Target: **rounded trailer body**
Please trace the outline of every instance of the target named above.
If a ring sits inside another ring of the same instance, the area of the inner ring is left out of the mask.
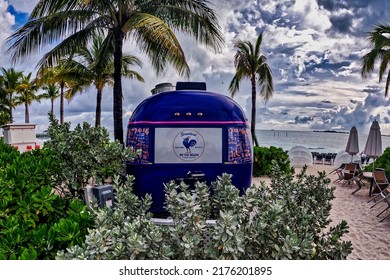
[[[126,145],[137,151],[137,156],[134,160],[127,162],[127,173],[135,176],[134,193],[142,197],[148,193],[152,195],[153,202],[151,212],[165,212],[164,205],[165,192],[163,184],[174,180],[178,183],[183,180],[190,185],[197,181],[205,181],[208,185],[224,173],[232,174],[232,183],[239,189],[241,194],[251,185],[253,160],[253,150],[250,132],[244,112],[237,103],[230,98],[220,94],[209,92],[204,89],[188,89],[187,83],[181,84],[177,83],[176,90],[159,93],[148,98],[139,104],[129,120]]]

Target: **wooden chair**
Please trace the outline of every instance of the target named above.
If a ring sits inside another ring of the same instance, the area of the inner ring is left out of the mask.
[[[390,191],[390,184],[388,180],[384,171],[382,170],[375,170],[373,173],[374,186],[373,193],[376,189],[379,192],[375,193],[374,193],[372,197],[368,202],[374,201],[374,203],[370,208],[374,207],[379,203],[384,201],[388,203],[389,205],[386,209],[379,214],[380,215],[381,214],[390,207],[390,197],[389,199]]]
[[[383,201],[387,203],[387,207],[380,212],[377,216],[378,217],[383,214],[383,213],[389,209],[390,209],[390,185],[389,187],[382,191],[381,194],[383,197],[383,199],[380,199],[378,202],[378,203]],[[386,218],[390,217],[390,212],[389,214],[380,220],[380,222],[384,221]],[[371,208],[373,207],[372,205]]]
[[[349,184],[349,185],[355,181],[358,177],[358,172],[357,165],[353,163],[347,163],[343,171],[343,178],[341,182],[343,187],[345,184]]]
[[[343,171],[346,165],[347,164],[343,163],[341,165],[333,170],[328,174],[331,174],[336,173],[338,177],[332,182],[335,183],[340,183],[343,179],[344,178]]]
[[[386,196],[386,192],[384,195],[382,192],[387,190],[390,185],[390,184],[387,178],[384,170],[376,170],[372,172],[373,178],[373,186],[372,195],[371,199],[367,201],[370,202],[374,200],[375,204],[372,207],[376,205],[377,204],[376,199],[378,198],[383,201],[383,197]]]

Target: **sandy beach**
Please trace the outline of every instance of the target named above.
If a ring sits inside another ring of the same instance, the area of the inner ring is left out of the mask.
[[[355,260],[359,259],[368,260],[390,260],[390,217],[382,222],[375,216],[388,205],[384,203],[379,204],[370,210],[371,203],[366,203],[369,199],[369,183],[366,183],[367,187],[360,190],[354,194],[350,194],[358,187],[355,185],[341,187],[343,186],[332,182],[337,178],[337,174],[330,174],[331,171],[335,169],[335,166],[327,165],[317,164],[308,167],[307,174],[315,175],[320,171],[325,171],[331,181],[330,186],[336,186],[335,197],[332,202],[331,218],[332,222],[331,225],[336,224],[343,220],[347,221],[349,228],[349,233],[345,236],[345,240],[351,240],[353,247],[353,251],[348,257],[349,260]],[[258,185],[260,181],[270,182],[268,177],[257,177],[253,179],[253,184]],[[296,173],[299,173],[300,169],[296,167]]]

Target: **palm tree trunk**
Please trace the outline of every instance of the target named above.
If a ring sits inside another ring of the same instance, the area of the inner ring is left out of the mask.
[[[54,116],[54,98],[51,98],[51,113],[50,111],[51,116],[55,117]]]
[[[25,102],[25,123],[29,123],[29,107],[27,102]]]
[[[255,133],[256,119],[256,82],[255,77],[252,77],[251,79],[252,91],[252,99],[251,118],[251,130],[252,138],[254,146],[259,146],[259,144]]]
[[[96,127],[100,126],[101,122],[101,111],[102,93],[102,89],[98,87],[97,90],[97,97],[96,112],[95,127]]]
[[[121,30],[116,30],[115,35],[114,65],[114,75],[113,98],[113,107],[114,129],[114,139],[119,141],[123,145],[123,135],[122,112],[122,91],[121,76],[122,60],[123,34]]]
[[[12,96],[12,92],[10,92],[9,95],[9,109],[10,123],[13,123],[13,114],[12,101],[13,103]]]
[[[64,122],[64,83],[61,83],[60,88],[60,124],[63,124]]]

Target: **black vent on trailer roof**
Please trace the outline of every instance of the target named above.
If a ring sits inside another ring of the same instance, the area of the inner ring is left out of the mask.
[[[176,90],[206,90],[206,83],[202,82],[177,82],[176,85]]]

